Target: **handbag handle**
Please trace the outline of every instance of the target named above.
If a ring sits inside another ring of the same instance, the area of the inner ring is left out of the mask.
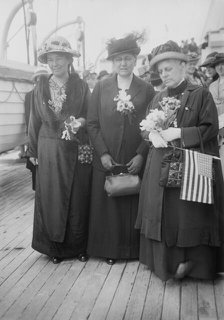
[[[121,173],[125,174],[129,173],[127,171],[127,166],[122,164],[116,164],[112,167],[111,171],[111,175],[116,175]]]

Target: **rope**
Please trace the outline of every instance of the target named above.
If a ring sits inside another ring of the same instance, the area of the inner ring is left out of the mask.
[[[21,95],[17,88],[16,87],[15,83],[16,82],[12,81],[12,87],[9,93],[9,94],[6,99],[2,100],[0,100],[0,103],[4,103],[8,101],[12,95],[14,91],[15,92],[18,94],[18,95],[21,101],[24,102],[25,100]]]
[[[27,27],[26,14],[25,9],[25,5],[24,0],[22,0],[23,10],[24,19],[25,33],[26,45],[27,57],[27,61],[28,65],[30,63],[29,52],[29,37]]]

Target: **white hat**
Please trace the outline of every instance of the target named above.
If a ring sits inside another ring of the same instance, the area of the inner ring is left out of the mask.
[[[71,49],[71,46],[67,39],[61,36],[57,36],[47,40],[42,46],[42,47],[38,49],[38,59],[41,63],[46,64],[47,64],[47,54],[50,53],[55,53],[59,52],[67,54],[73,57],[79,57],[80,55],[81,54],[77,51]]]

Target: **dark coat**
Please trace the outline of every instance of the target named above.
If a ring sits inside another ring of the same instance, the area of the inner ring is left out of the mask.
[[[113,98],[119,93],[118,89],[116,75],[114,76],[99,82],[96,86],[92,95],[92,102],[88,114],[88,129],[90,137],[96,151],[93,165],[99,169],[104,170],[100,161],[100,157],[105,153],[109,153],[116,162],[124,161],[124,159],[120,159],[120,153],[123,142],[125,126],[125,116],[121,116],[119,112],[116,109],[117,103]],[[125,156],[127,162],[131,160],[132,157],[138,153],[143,155],[148,151],[148,147],[141,138],[139,126],[140,121],[145,117],[146,109],[154,94],[153,87],[134,75],[129,91],[133,103],[136,111],[132,119],[132,123],[129,138],[130,142],[127,141],[129,147]]]
[[[90,217],[90,226],[88,250],[90,255],[115,258],[137,258],[139,247],[139,233],[134,228],[138,204],[138,195],[113,198],[109,198],[104,190],[104,185],[106,173],[101,163],[100,157],[105,153],[109,153],[117,163],[124,164],[128,162],[138,153],[143,155],[147,153],[149,147],[143,141],[140,134],[139,123],[145,117],[146,109],[154,94],[153,87],[135,76],[128,91],[136,111],[129,124],[128,117],[121,114],[116,110],[117,103],[114,99],[118,93],[117,79],[115,74],[114,76],[99,82],[94,89],[92,94],[91,105],[88,112],[87,123],[90,137],[95,150],[93,165],[93,174]]]
[[[53,111],[49,108],[48,103],[50,95],[48,78],[42,76],[34,91],[34,105],[31,111],[29,126],[29,149],[28,156],[38,158],[37,179],[35,202],[34,225],[34,244],[34,248],[41,246],[41,239],[40,232],[49,241],[62,243],[65,238],[69,219],[73,219],[72,224],[73,230],[79,237],[82,232],[83,224],[87,222],[87,217],[86,206],[88,205],[87,192],[85,189],[85,177],[80,177],[80,172],[78,160],[78,144],[76,140],[67,141],[60,138],[64,129],[64,122],[69,116],[82,117],[86,118],[87,111],[89,104],[90,93],[87,84],[82,81],[77,75],[72,74],[69,79],[66,91],[67,97],[60,116],[56,116]],[[81,128],[78,134],[79,140],[84,134]],[[45,249],[36,249],[40,251],[49,254],[44,243]],[[35,228],[40,230],[35,238]]]
[[[219,194],[223,191],[222,173],[219,161],[215,161],[216,179],[216,185],[214,189],[215,205],[204,204],[180,200],[180,189],[164,188],[159,185],[162,156],[168,151],[162,147],[158,149],[151,147],[149,153],[145,169],[140,196],[138,216],[136,224],[136,227],[141,229],[141,233],[147,238],[159,241],[165,240],[168,246],[174,246],[187,247],[201,245],[220,246],[220,219],[223,220],[223,201]],[[184,147],[200,149],[200,136],[197,131],[200,130],[201,136],[203,140],[204,152],[213,155],[219,156],[217,140],[218,124],[217,110],[211,95],[207,89],[189,84],[188,85],[182,96],[180,109],[177,116],[177,126],[181,128],[182,134],[181,140]],[[152,104],[152,108],[159,108],[158,102],[168,94],[166,89],[156,95]]]

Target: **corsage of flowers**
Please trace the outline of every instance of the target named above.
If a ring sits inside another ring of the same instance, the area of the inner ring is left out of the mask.
[[[64,125],[65,129],[62,133],[62,135],[61,139],[69,140],[73,140],[72,137],[72,135],[76,135],[77,132],[79,127],[81,126],[81,122],[77,121],[75,117],[74,116],[70,116],[69,119],[69,123],[68,121],[64,121]]]
[[[158,108],[151,110],[144,120],[141,121],[140,126],[141,131],[146,131],[150,133],[153,130],[160,131],[168,128],[172,125],[173,127],[177,127],[177,122],[176,118],[177,112],[181,105],[180,100],[177,99],[173,97],[164,97],[159,103],[160,107],[161,105],[161,110],[158,109]]]
[[[135,110],[135,108],[131,100],[131,95],[128,95],[126,91],[121,89],[116,97],[114,97],[114,101],[117,101],[117,111],[123,114],[128,116],[129,120],[130,121],[131,121],[131,117],[133,114]]]

